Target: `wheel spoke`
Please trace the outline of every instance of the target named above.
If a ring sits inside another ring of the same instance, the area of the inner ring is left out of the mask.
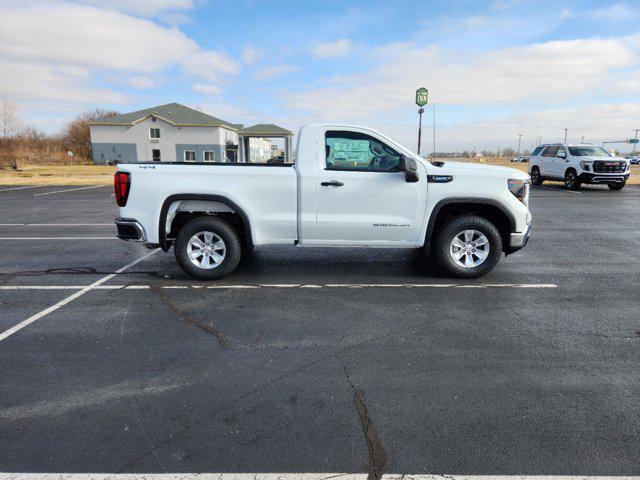
[[[482,235],[474,242],[476,246],[476,247],[485,245],[488,243],[488,239],[483,235]]]
[[[190,259],[195,259],[203,254],[202,253],[200,250],[192,249],[194,250],[190,250],[187,252]]]
[[[476,249],[476,251],[472,253],[479,258],[481,260],[485,260],[488,256],[489,252],[484,250]]]
[[[472,258],[470,254],[465,255],[464,264],[466,267],[474,267],[475,265]]]
[[[221,240],[220,240],[216,242],[212,246],[214,250],[221,250],[225,249],[225,245],[223,241]]]
[[[457,250],[459,251],[452,251],[452,255],[456,260],[460,260],[460,259],[464,254],[465,253],[461,250]]]
[[[212,243],[213,241],[213,234],[210,232],[204,232],[204,236],[205,242]]]
[[[453,246],[459,248],[463,248],[464,244],[461,239],[457,236],[453,238],[452,245]]]
[[[471,242],[473,238],[474,234],[474,231],[472,230],[465,230],[464,232],[464,236],[465,242]]]
[[[200,261],[200,265],[205,268],[209,268],[210,266],[210,257],[207,255],[203,255],[201,260]]]
[[[217,264],[221,263],[223,261],[224,257],[224,256],[219,254],[215,252],[211,252],[211,258],[212,258],[214,263]]]

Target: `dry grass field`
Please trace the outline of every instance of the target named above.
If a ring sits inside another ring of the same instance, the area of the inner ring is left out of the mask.
[[[59,165],[55,166],[26,166],[17,170],[0,170],[0,185],[77,185],[81,186],[88,185],[111,185],[113,181],[113,174],[117,168],[112,166],[77,165]],[[508,160],[497,158],[487,158],[483,163],[476,159],[457,159],[438,159],[438,160],[459,162],[478,163],[510,167],[526,172],[528,164],[512,163]],[[640,185],[640,166],[632,166],[632,175],[627,184]]]
[[[23,167],[18,170],[0,170],[0,185],[14,185],[18,186],[27,185],[77,185],[81,186],[90,185],[111,185],[113,182],[113,175],[117,167],[109,166],[81,165],[57,165],[55,166],[27,166]]]

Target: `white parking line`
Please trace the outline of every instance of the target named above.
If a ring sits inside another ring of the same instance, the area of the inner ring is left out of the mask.
[[[283,288],[310,288],[314,289],[327,288],[441,288],[529,288],[536,289],[557,288],[557,284],[272,284],[238,285],[159,285],[158,287],[164,289],[256,289]],[[75,285],[0,285],[0,290],[65,290],[84,289],[92,286]],[[139,290],[150,289],[153,285],[143,284],[137,285],[97,285],[90,288],[96,290]]]
[[[135,265],[144,260],[158,251],[158,248],[142,256],[117,270],[113,273],[105,276],[93,283],[85,287],[44,310],[28,318],[0,334],[0,341],[5,339],[41,318],[57,310],[67,304],[115,277]]]
[[[106,236],[84,237],[76,237],[65,236],[61,237],[0,237],[0,240],[118,240],[117,236]]]
[[[335,473],[325,472],[323,473],[194,473],[164,474],[152,473],[136,474],[132,473],[122,474],[94,473],[0,473],[0,480],[157,480],[326,480],[330,479],[353,480],[366,480],[370,474],[362,473]],[[640,476],[596,476],[528,475],[473,475],[419,474],[383,474],[381,480],[556,480],[639,480]]]
[[[97,188],[107,187],[107,185],[94,185],[96,186],[92,186],[77,188],[61,190],[49,192],[46,192],[34,194],[34,196],[39,196],[55,194],[83,190]]]
[[[15,187],[0,189],[0,192],[11,191],[26,189],[43,187],[47,185],[31,185],[29,186],[25,186]]]

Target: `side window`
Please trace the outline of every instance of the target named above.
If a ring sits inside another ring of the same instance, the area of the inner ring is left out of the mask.
[[[564,153],[565,158],[566,156],[566,151],[564,147],[559,147],[557,150],[556,155],[558,158],[562,154]]]
[[[359,132],[343,131],[327,131],[325,137],[326,167],[330,170],[367,171],[388,172],[397,171],[401,154],[397,152],[387,145],[371,136]]]
[[[546,148],[542,155],[542,156],[547,157],[555,157],[558,149],[558,146],[550,146]]]
[[[539,146],[535,148],[531,155],[532,156],[538,156],[543,149],[545,147]]]

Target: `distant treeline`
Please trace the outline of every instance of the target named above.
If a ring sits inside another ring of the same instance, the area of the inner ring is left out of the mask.
[[[83,164],[91,163],[92,157],[89,122],[95,119],[113,116],[118,113],[98,109],[82,113],[68,123],[63,132],[57,135],[48,135],[30,127],[24,127],[16,115],[16,108],[14,104],[5,98],[0,105],[0,125],[2,129],[2,135],[0,139],[0,168],[20,168],[24,166],[48,165]]]

